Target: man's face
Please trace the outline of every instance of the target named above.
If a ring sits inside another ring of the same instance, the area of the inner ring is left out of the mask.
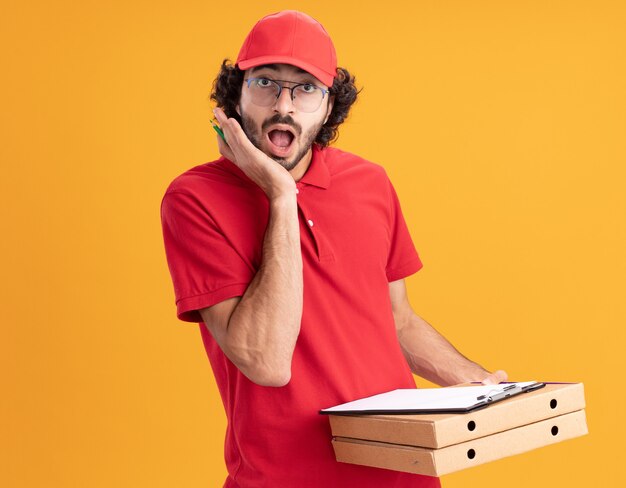
[[[285,88],[281,92],[280,96],[269,106],[260,106],[252,102],[252,96],[248,83],[244,81],[239,104],[237,110],[242,119],[242,128],[252,143],[258,148],[289,171],[296,167],[300,161],[311,154],[311,147],[318,133],[332,111],[332,102],[327,92],[316,112],[303,112],[295,107],[291,99],[291,91]],[[251,77],[278,80],[279,84],[291,87],[296,83],[310,83],[322,88],[328,88],[312,75],[294,66],[285,64],[272,64],[246,70],[244,80]],[[284,83],[285,80],[294,83]]]

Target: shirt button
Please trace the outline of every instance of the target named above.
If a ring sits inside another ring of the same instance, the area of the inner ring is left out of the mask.
[[[299,191],[296,187],[295,193],[298,194],[299,194]]]
[[[311,228],[314,224],[314,223],[313,221],[309,219],[308,222],[308,223]]]

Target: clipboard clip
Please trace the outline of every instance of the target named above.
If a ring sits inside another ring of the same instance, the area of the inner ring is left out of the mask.
[[[520,387],[517,383],[513,383],[506,386],[501,390],[493,390],[484,395],[477,397],[477,401],[481,402],[490,403],[498,401],[521,393],[533,391],[545,386],[545,383],[535,383]]]

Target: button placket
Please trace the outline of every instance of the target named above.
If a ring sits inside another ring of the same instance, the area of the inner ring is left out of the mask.
[[[317,255],[319,261],[334,261],[334,256],[328,245],[327,245],[324,237],[315,223],[306,206],[301,203],[303,203],[301,199],[298,200],[299,207],[307,227],[309,231],[308,234],[312,237],[315,247]]]

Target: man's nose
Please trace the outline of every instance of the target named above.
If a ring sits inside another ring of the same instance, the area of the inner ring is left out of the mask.
[[[291,96],[291,90],[287,88],[282,88],[280,95],[277,98],[273,107],[276,112],[283,114],[293,113],[295,110]]]

